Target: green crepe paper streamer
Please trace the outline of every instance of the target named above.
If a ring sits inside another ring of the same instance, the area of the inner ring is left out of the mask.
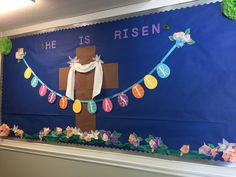
[[[7,37],[1,37],[0,40],[0,54],[7,55],[9,54],[12,48],[12,44],[11,40]]]
[[[222,3],[222,11],[224,15],[230,19],[235,20],[236,20],[236,0],[223,0]]]

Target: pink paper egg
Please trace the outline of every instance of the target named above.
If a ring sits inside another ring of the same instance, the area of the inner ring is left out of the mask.
[[[50,92],[49,96],[48,94],[48,102],[52,104],[56,101],[56,96],[55,92],[51,91],[53,92]]]
[[[113,106],[113,105],[110,99],[109,98],[105,98],[103,101],[102,106],[103,106],[103,110],[106,112],[110,112],[112,110]]]
[[[120,93],[119,92],[118,96],[117,100],[118,98],[118,103],[121,107],[125,107],[128,106],[129,101],[128,96],[124,93]]]
[[[41,86],[39,90],[39,95],[41,96],[45,96],[47,91],[47,88],[45,84],[41,85]]]

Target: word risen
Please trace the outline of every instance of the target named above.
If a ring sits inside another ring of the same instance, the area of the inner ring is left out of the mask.
[[[135,27],[131,28],[132,29],[127,28],[120,30],[115,30],[114,33],[114,39],[117,40],[132,38],[143,37],[151,35],[158,34],[160,33],[160,24],[151,24],[153,25],[148,25],[144,26],[137,28],[139,27]]]

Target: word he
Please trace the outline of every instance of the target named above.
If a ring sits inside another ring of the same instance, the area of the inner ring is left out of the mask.
[[[139,27],[134,27],[130,29],[126,28],[126,29],[119,30],[115,30],[114,33],[114,39],[117,40],[132,38],[143,37],[151,35],[158,34],[160,33],[160,24],[151,24],[153,25],[148,25],[144,26],[137,28]]]
[[[79,37],[80,41],[80,45],[86,44],[90,44],[90,36],[86,35],[87,36],[81,36]]]
[[[48,41],[41,44],[42,48],[47,50],[48,49],[55,49],[56,47],[56,40],[52,40],[54,41]]]

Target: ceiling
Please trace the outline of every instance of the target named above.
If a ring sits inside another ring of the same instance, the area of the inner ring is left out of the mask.
[[[0,31],[6,31],[14,29],[37,24],[46,22],[60,19],[73,17],[77,16],[96,12],[110,9],[124,6],[128,5],[142,2],[148,0],[36,0],[36,3],[34,5],[3,14],[0,13]]]

